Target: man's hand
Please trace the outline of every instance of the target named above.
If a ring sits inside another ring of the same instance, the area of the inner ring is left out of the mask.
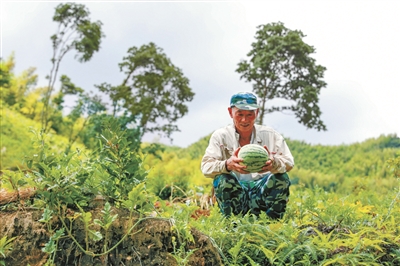
[[[242,174],[249,174],[248,170],[247,172],[246,170],[246,166],[239,164],[244,160],[240,158],[238,158],[238,155],[240,148],[241,147],[237,148],[231,157],[227,160],[226,161],[225,165],[227,170],[230,171],[234,171],[238,172]]]
[[[268,153],[270,159],[267,161],[266,162],[261,171],[259,171],[259,173],[270,172],[275,168],[274,161],[274,156],[276,153],[277,152],[272,152],[272,153],[268,150],[267,146],[264,145],[264,147]]]

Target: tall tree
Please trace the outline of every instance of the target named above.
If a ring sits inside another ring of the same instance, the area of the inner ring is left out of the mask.
[[[287,29],[282,22],[278,22],[259,26],[255,37],[256,41],[252,43],[252,48],[248,54],[249,61],[243,60],[238,64],[237,72],[241,74],[240,78],[253,83],[253,90],[261,100],[260,113],[258,121],[261,125],[266,114],[276,111],[283,111],[288,110],[293,112],[299,123],[303,124],[308,128],[316,128],[318,131],[327,129],[320,117],[321,113],[318,103],[320,90],[327,85],[323,80],[324,72],[327,68],[316,64],[316,60],[310,56],[315,52],[315,48],[307,44],[302,39],[306,36],[300,31]],[[268,106],[267,102],[274,99],[285,99],[288,103],[287,105],[273,106]]]
[[[44,106],[42,114],[42,130],[47,130],[48,124],[48,113],[50,101],[60,64],[65,55],[72,50],[76,50],[76,57],[79,62],[86,62],[90,60],[94,53],[98,51],[100,47],[101,39],[104,35],[101,29],[102,24],[100,21],[92,22],[89,17],[90,13],[88,9],[83,4],[67,3],[61,3],[56,7],[53,21],[58,22],[58,28],[56,33],[50,37],[53,45],[52,66],[48,79],[48,88],[45,94],[44,101]]]
[[[100,90],[108,94],[116,106],[116,102],[121,102],[122,106],[131,113],[133,120],[137,119],[139,126],[142,130],[142,134],[149,132],[159,132],[164,133],[169,139],[172,133],[179,130],[175,122],[188,112],[188,106],[184,103],[193,99],[194,94],[189,86],[189,80],[185,77],[180,69],[173,65],[170,59],[164,54],[162,49],[158,47],[153,43],[149,43],[148,45],[144,45],[139,48],[133,47],[128,50],[128,54],[119,65],[121,70],[126,76],[121,85],[114,87],[109,84],[104,83],[98,86]]]

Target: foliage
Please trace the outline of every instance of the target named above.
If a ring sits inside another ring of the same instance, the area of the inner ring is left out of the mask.
[[[217,206],[210,207],[210,216],[202,217],[196,220],[189,220],[190,225],[207,233],[219,249],[227,265],[385,265],[396,265],[400,247],[398,235],[400,185],[398,180],[394,178],[395,159],[399,151],[397,144],[399,139],[396,135],[382,136],[356,144],[335,146],[310,145],[299,141],[287,140],[296,159],[296,166],[290,173],[293,181],[291,197],[284,220],[277,222],[262,216],[258,218],[250,216],[236,217],[226,220],[220,214]],[[208,138],[205,138],[185,149],[169,147],[162,154],[162,162],[153,157],[146,157],[146,163],[154,166],[149,174],[149,188],[158,195],[157,188],[176,183],[167,180],[185,180],[185,176],[179,173],[199,166],[202,153],[207,146]],[[193,171],[187,182],[191,184],[199,182],[203,188],[193,187],[196,192],[184,198],[190,205],[179,204],[179,209],[191,208],[200,202],[187,200],[206,194],[210,189],[207,179]],[[186,219],[172,210],[169,215],[181,221]],[[182,199],[177,195],[165,199],[174,201]],[[193,166],[184,159],[198,162]],[[387,170],[386,160],[392,165]]]
[[[106,125],[112,121],[119,124],[119,129],[125,131],[124,136],[127,140],[129,144],[130,150],[134,152],[138,152],[141,147],[141,129],[138,127],[132,126],[131,120],[132,119],[125,114],[122,114],[116,117],[105,113],[97,113],[92,115],[84,129],[80,134],[80,139],[87,148],[94,150],[98,147],[100,139],[99,132],[102,132],[104,129],[104,125]]]
[[[27,165],[30,170],[26,175],[35,180],[39,196],[52,210],[56,210],[63,204],[83,206],[87,206],[93,197],[99,194],[102,195],[112,202],[118,203],[128,198],[128,193],[137,185],[145,180],[147,173],[142,167],[142,159],[140,155],[132,152],[129,148],[129,144],[125,138],[117,123],[112,123],[105,126],[101,135],[102,139],[99,149],[92,153],[78,149],[74,152],[69,153],[61,152],[56,153],[50,145],[48,140],[37,132],[33,131],[35,134],[35,143],[33,146],[36,150],[34,154],[27,159]]]
[[[115,207],[126,209],[131,213],[137,212],[146,217],[149,213],[171,221],[173,238],[171,255],[181,265],[187,265],[189,257],[194,255],[196,250],[190,247],[193,240],[190,230],[194,228],[207,233],[219,252],[226,265],[395,265],[399,263],[400,245],[399,231],[400,215],[400,181],[396,175],[398,167],[398,138],[394,135],[385,136],[350,145],[332,146],[310,145],[300,142],[288,140],[289,145],[298,158],[298,172],[290,171],[292,180],[299,179],[292,185],[290,200],[283,220],[270,220],[265,214],[258,217],[250,215],[223,218],[217,206],[209,202],[210,181],[202,176],[199,170],[201,145],[208,145],[205,138],[185,149],[174,147],[166,147],[159,157],[151,155],[145,157],[131,151],[125,133],[116,120],[102,126],[98,149],[93,152],[78,150],[67,155],[63,152],[53,152],[51,138],[38,137],[35,146],[37,156],[32,156],[30,171],[4,172],[2,178],[2,187],[12,189],[27,185],[26,181],[34,179],[39,194],[33,203],[37,206],[47,206],[40,221],[48,225],[48,230],[51,236],[48,243],[43,246],[43,251],[49,253],[49,263],[55,262],[58,243],[62,238],[71,238],[80,251],[91,256],[102,256],[106,263],[108,251],[117,247],[123,239],[113,246],[110,245],[111,224],[119,218],[113,211]],[[379,176],[382,170],[370,171],[364,176],[355,168],[354,173],[347,169],[347,175],[336,180],[338,168],[346,168],[346,162],[359,162],[366,170],[373,160],[386,169],[385,177]],[[105,203],[102,207],[100,217],[93,217],[90,211],[95,195],[103,196]],[[71,223],[79,223],[83,225],[85,236],[79,240],[71,227]],[[100,254],[95,254],[90,250],[93,243],[101,243],[104,251]],[[57,217],[64,223],[61,229],[52,226],[51,221]],[[309,160],[300,154],[308,154],[315,160]],[[333,162],[325,161],[324,156],[330,156]],[[67,212],[67,206],[77,211]],[[129,234],[136,224],[130,224]],[[328,188],[331,182],[336,182],[335,186]],[[192,157],[198,152],[197,159]],[[13,184],[4,186],[8,181]],[[40,139],[45,139],[44,146]]]
[[[223,251],[226,265],[396,265],[397,256],[400,246],[398,224],[400,220],[399,204],[397,203],[390,215],[391,219],[385,219],[384,215],[390,206],[398,191],[393,191],[386,195],[378,195],[371,191],[366,192],[362,195],[341,196],[337,194],[325,192],[320,189],[315,190],[304,188],[292,193],[286,214],[283,220],[278,221],[270,220],[265,214],[257,218],[250,215],[240,217],[222,218],[215,205],[211,211],[210,216],[191,221],[192,225],[201,230],[207,231],[209,235]],[[374,199],[367,200],[373,195]]]
[[[390,170],[386,165],[387,160],[398,157],[399,149],[397,145],[400,139],[396,134],[383,136],[373,139],[369,139],[361,143],[356,143],[348,145],[329,146],[317,145],[311,145],[304,142],[296,141],[288,139],[287,142],[295,159],[295,167],[290,173],[292,180],[304,183],[306,187],[312,187],[319,186],[327,190],[343,193],[352,193],[360,190],[373,189],[380,193],[384,193],[395,185],[395,181]]]
[[[392,158],[387,161],[388,167],[394,175],[395,177],[400,178],[400,154],[399,152],[395,158]]]
[[[204,189],[203,187],[209,184],[208,180],[204,178],[199,170],[200,158],[192,159],[177,152],[167,150],[161,153],[161,160],[155,156],[149,155],[145,157],[145,162],[149,167],[149,173],[148,178],[149,190],[162,199],[167,199],[171,200],[178,199],[182,200],[191,196],[198,192],[203,193]]]
[[[63,203],[72,206],[76,204],[85,206],[91,197],[97,193],[97,189],[88,185],[94,183],[93,176],[89,175],[91,171],[91,165],[84,159],[87,155],[82,151],[78,149],[76,152],[68,154],[61,152],[56,153],[52,151],[49,145],[46,141],[42,142],[43,136],[40,136],[40,133],[34,132],[36,137],[36,152],[28,160],[27,166],[31,170],[26,174],[35,180],[35,186],[38,190],[38,195],[52,211],[57,211]]]
[[[60,239],[64,234],[65,229],[64,228],[57,230],[51,237],[50,235],[49,243],[48,241],[42,249],[42,251],[49,254],[50,256],[47,263],[51,265],[55,265],[54,263],[56,252],[58,247],[58,243]]]
[[[315,48],[307,44],[302,40],[305,36],[300,30],[291,30],[285,27],[283,23],[279,22],[259,26],[255,36],[256,40],[252,45],[251,51],[247,55],[250,61],[242,60],[238,65],[237,72],[241,74],[241,78],[248,82],[253,82],[253,91],[260,97],[261,104],[258,122],[262,124],[265,115],[275,111],[292,111],[299,122],[309,128],[314,128],[318,130],[326,130],[326,127],[320,118],[321,112],[318,103],[320,90],[327,85],[322,79],[326,68],[316,64],[316,60],[310,56],[315,52]],[[286,100],[284,106],[272,106],[272,99],[282,99]]]
[[[99,185],[103,195],[113,202],[120,202],[128,198],[128,194],[133,188],[146,180],[147,173],[142,166],[142,157],[131,150],[130,145],[125,136],[125,132],[121,130],[118,121],[111,120],[109,124],[105,125],[105,129],[101,135],[101,141],[102,145],[98,152],[97,158],[95,162],[98,166],[95,170]]]
[[[129,145],[117,121],[112,121],[106,125],[101,133],[102,141],[101,146],[95,152],[89,153],[78,149],[74,152],[67,153],[63,152],[56,153],[49,144],[49,137],[39,135],[44,132],[35,132],[34,154],[29,157],[27,165],[28,171],[7,171],[3,173],[1,180],[2,189],[4,183],[10,183],[12,188],[16,190],[26,184],[26,180],[34,180],[29,183],[37,189],[36,198],[34,204],[38,207],[46,206],[42,217],[39,221],[45,223],[51,236],[49,240],[44,246],[42,251],[50,254],[47,264],[54,265],[59,242],[61,238],[69,237],[81,251],[92,256],[104,256],[121,243],[123,238],[114,247],[109,247],[109,232],[112,224],[117,218],[117,214],[112,214],[112,210],[118,207],[127,207],[131,213],[140,211],[144,214],[150,210],[147,205],[151,206],[153,211],[155,198],[148,194],[144,188],[147,173],[142,167],[142,157],[129,149]],[[106,200],[100,218],[93,219],[91,209],[95,198],[99,196]],[[76,239],[71,224],[75,222],[81,222],[85,235],[83,243]],[[92,242],[103,241],[103,253],[95,254],[89,249]],[[52,226],[54,217],[62,223],[62,227],[56,230]],[[137,224],[130,227],[124,238],[128,235]],[[71,209],[78,210],[71,216]]]
[[[16,169],[20,168],[23,169],[27,168],[26,163],[27,156],[32,154],[32,151],[36,148],[33,146],[39,143],[36,140],[32,142],[32,131],[36,132],[40,130],[40,124],[37,122],[32,120],[17,112],[13,111],[5,106],[0,107],[1,131],[1,136],[0,140],[1,150],[1,157],[0,170],[9,169]],[[58,135],[52,131],[47,134],[48,138],[48,144],[52,152],[58,153],[65,150],[68,144],[68,139]],[[82,149],[83,145],[78,144],[73,145],[73,149],[78,147]]]
[[[22,156],[28,153],[31,147],[30,138],[28,131],[26,127],[31,126],[35,123],[21,115],[20,113],[14,112],[3,106],[2,106],[0,110],[1,128],[1,136],[0,140],[1,146],[1,152],[0,169],[3,170],[9,168],[15,168],[19,167],[23,165],[23,160]],[[24,128],[26,130],[21,130]]]
[[[157,197],[147,191],[146,187],[144,182],[139,184],[132,188],[132,190],[128,193],[128,197],[127,199],[122,201],[122,206],[127,209],[129,210],[131,216],[132,218],[132,214],[136,211],[136,212],[147,213],[154,210],[154,208],[153,203],[156,201]]]
[[[11,75],[10,71],[13,66],[13,60],[8,59],[10,60],[4,61],[4,59],[2,58],[0,58],[0,81],[1,95],[4,95],[3,89],[8,88],[10,84],[10,79],[11,79],[10,75]]]
[[[61,3],[56,7],[53,19],[58,25],[57,32],[51,36],[53,51],[53,55],[51,60],[52,64],[52,68],[48,77],[49,80],[48,87],[45,93],[44,99],[44,107],[42,115],[42,130],[48,130],[49,107],[51,96],[54,90],[54,86],[62,59],[70,51],[74,49],[77,51],[76,56],[80,62],[86,62],[90,60],[94,53],[98,51],[100,47],[101,39],[104,35],[101,29],[102,23],[99,21],[95,22],[91,22],[89,17],[90,13],[88,9],[83,4],[67,3]]]
[[[372,189],[380,193],[385,193],[396,185],[396,180],[392,178],[392,170],[386,166],[386,161],[396,157],[400,150],[396,145],[400,139],[395,135],[383,135],[377,138],[367,140],[361,143],[334,146],[318,145],[313,145],[300,141],[286,139],[288,144],[295,159],[295,166],[289,174],[294,185],[300,184],[308,188],[314,188],[319,187],[325,190],[340,193],[358,193],[364,190]],[[167,148],[161,154],[161,161],[153,156],[146,156],[145,163],[152,166],[149,175],[150,190],[160,196],[160,192],[165,186],[170,188],[174,184],[185,189],[189,185],[179,184],[187,182],[193,185],[190,189],[199,190],[195,187],[205,187],[205,191],[211,191],[211,182],[200,173],[199,168],[201,160],[208,143],[209,135],[186,148],[181,149],[172,147]],[[168,198],[170,194],[163,196],[163,198]]]
[[[185,245],[187,243],[183,243],[178,247],[180,248],[177,247],[178,245],[176,240],[175,237],[172,237],[172,242],[174,250],[175,251],[171,254],[173,257],[177,262],[179,266],[183,266],[188,265],[189,261],[189,257],[198,249],[193,249],[188,251],[186,250]]]
[[[12,248],[13,243],[12,243],[15,239],[17,237],[8,238],[7,236],[3,236],[0,240],[0,254],[1,256],[0,261],[0,265],[6,265],[3,259],[6,258],[7,254]]]
[[[211,134],[208,135],[200,139],[196,142],[187,147],[177,151],[178,152],[183,156],[189,154],[191,159],[197,159],[203,156],[206,148],[208,145],[208,144]]]
[[[19,112],[25,116],[26,117],[35,121],[40,121],[41,119],[41,111],[43,107],[42,97],[46,90],[46,88],[44,87],[38,87],[28,92],[21,105]],[[60,113],[55,110],[52,112],[54,117],[60,118]],[[57,119],[53,119],[52,123],[55,124],[56,120]]]
[[[195,228],[207,233],[227,265],[400,265],[400,205],[399,160],[400,140],[396,135],[382,136],[359,143],[335,146],[311,145],[304,142],[286,139],[296,161],[296,167],[289,173],[292,181],[290,201],[283,220],[270,220],[265,214],[258,217],[250,215],[224,218],[212,200],[210,179],[204,178],[199,169],[201,158],[208,143],[210,134],[186,148],[173,147],[159,144],[141,144],[141,137],[144,131],[164,131],[167,135],[177,129],[173,122],[188,112],[184,102],[192,100],[193,95],[182,72],[174,66],[161,50],[151,43],[138,48],[132,47],[120,67],[128,76],[121,86],[102,85],[113,95],[114,114],[106,114],[99,98],[85,93],[66,76],[61,76],[61,90],[51,97],[49,128],[53,129],[46,133],[39,130],[38,112],[44,105],[39,101],[48,88],[32,88],[36,78],[32,69],[17,76],[13,73],[13,56],[1,68],[2,93],[7,91],[6,105],[1,107],[1,156],[0,191],[18,192],[25,187],[35,187],[37,192],[33,201],[18,201],[17,208],[31,207],[44,209],[40,222],[44,223],[50,236],[42,251],[49,254],[47,265],[55,265],[60,241],[69,238],[81,253],[100,258],[107,265],[107,254],[121,244],[139,222],[151,217],[168,220],[171,225],[171,255],[179,265],[186,265],[196,251],[191,245],[194,240],[190,230]],[[53,35],[53,41],[61,48],[62,27],[68,28],[74,17],[87,14],[83,5],[60,4],[55,11],[71,19],[62,24],[60,16],[60,35]],[[129,227],[124,236],[111,246],[112,224],[122,218],[116,210],[126,210],[129,214]],[[68,94],[78,95],[78,103],[69,115],[62,116],[63,97]],[[302,34],[284,29],[289,34],[283,37],[302,45],[292,47],[314,52],[313,48],[301,43]],[[11,249],[14,238],[5,236],[0,239],[0,254],[4,258]],[[313,100],[317,102],[319,90],[317,86],[307,90],[299,101]],[[59,61],[53,58],[52,81],[56,78]],[[83,237],[78,237],[82,232],[71,229],[76,222],[83,227]],[[95,244],[102,246],[102,252],[96,255],[91,249]],[[290,85],[301,91],[304,79]],[[81,54],[80,61],[88,61],[93,54]],[[132,216],[137,213],[141,214],[139,221],[133,224]],[[261,64],[258,52],[251,62]],[[317,117],[309,123],[322,127]],[[94,217],[93,208],[99,210],[99,216]],[[34,133],[33,144],[27,129]],[[325,69],[316,65],[321,75]],[[13,208],[12,203],[0,208]],[[74,48],[80,53],[83,45]],[[163,120],[154,119],[160,113]],[[94,44],[87,47],[97,51]],[[314,64],[309,58],[303,62]],[[99,21],[97,34],[101,35]],[[276,35],[271,45],[279,39]],[[279,72],[284,79],[286,72]],[[297,54],[291,62],[297,62]],[[293,92],[286,87],[288,95]],[[53,220],[61,222],[54,226]],[[260,25],[260,37],[263,30]],[[89,150],[79,143],[84,143]]]
[[[64,132],[68,134],[69,144],[66,153],[68,153],[72,146],[82,134],[88,125],[91,118],[106,111],[105,103],[102,103],[100,96],[94,95],[90,95],[90,93],[86,93],[80,88],[76,86],[71,81],[67,76],[63,75],[61,79],[62,86],[59,99],[60,99],[62,103],[63,96],[67,94],[77,94],[78,96],[77,102],[76,106],[72,108],[71,112],[66,116],[63,122],[58,124],[60,126],[65,127]]]
[[[1,85],[0,87],[1,101],[8,106],[16,110],[21,110],[25,102],[25,98],[29,92],[36,84],[37,80],[37,75],[33,73],[35,72],[35,68],[32,67],[24,71],[19,75],[14,74],[15,60],[14,54],[11,54],[7,60],[5,61],[1,58],[0,70],[1,76],[0,81]]]
[[[174,123],[188,112],[185,102],[193,100],[194,94],[189,86],[189,80],[185,77],[180,69],[173,65],[170,59],[164,54],[162,49],[158,47],[152,42],[147,45],[142,45],[140,48],[132,47],[128,50],[128,54],[119,65],[120,69],[126,76],[121,85],[115,86],[105,83],[98,86],[100,90],[108,94],[116,107],[120,101],[125,110],[129,111],[131,117],[138,120],[138,125],[142,130],[142,134],[149,132],[162,132],[169,138],[173,132],[180,130]]]

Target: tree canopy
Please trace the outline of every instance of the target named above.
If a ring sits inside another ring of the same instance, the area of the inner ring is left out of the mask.
[[[287,29],[282,22],[257,26],[259,27],[255,37],[256,41],[252,43],[252,48],[248,54],[249,60],[242,60],[238,65],[237,72],[241,75],[240,78],[253,83],[253,90],[260,99],[260,113],[258,121],[261,125],[265,115],[275,111],[283,111],[288,110],[293,112],[299,123],[303,124],[308,128],[316,128],[318,131],[327,129],[320,117],[321,113],[318,103],[320,90],[327,85],[323,80],[324,72],[326,68],[320,65],[316,64],[316,60],[310,56],[315,52],[315,48],[307,44],[302,39],[306,36],[300,31]],[[274,99],[284,99],[289,104],[285,105],[275,106],[266,104]]]
[[[191,101],[195,94],[189,86],[189,79],[185,77],[180,69],[172,64],[171,60],[164,54],[162,49],[158,47],[152,42],[139,48],[133,47],[128,50],[128,54],[119,65],[120,69],[126,76],[121,85],[115,86],[105,83],[98,86],[100,90],[108,94],[116,107],[117,103],[121,104],[123,108],[131,113],[133,121],[137,122],[142,130],[142,134],[149,132],[159,132],[164,133],[169,139],[172,133],[179,130],[175,122],[189,111],[185,102]]]
[[[15,61],[14,53],[12,53],[7,60],[0,59],[1,63],[0,68],[0,85],[1,101],[10,106],[15,106],[13,107],[20,110],[26,101],[26,97],[32,88],[36,85],[37,81],[37,75],[34,73],[36,69],[32,67],[28,69],[23,71],[19,76],[14,73]]]

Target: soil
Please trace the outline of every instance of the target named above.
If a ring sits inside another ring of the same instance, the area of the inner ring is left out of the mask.
[[[207,235],[195,229],[190,229],[195,243],[179,243],[179,237],[173,228],[170,220],[151,217],[139,220],[139,217],[129,218],[129,213],[114,208],[113,213],[118,214],[118,218],[111,225],[108,236],[107,250],[116,245],[122,238],[126,236],[115,249],[104,255],[95,255],[103,253],[105,241],[104,232],[96,225],[92,225],[92,229],[102,232],[104,238],[97,242],[89,241],[86,248],[84,224],[78,218],[70,225],[67,219],[66,224],[72,228],[72,233],[80,245],[86,250],[90,250],[93,254],[84,253],[70,237],[62,237],[58,243],[58,250],[55,254],[54,261],[56,265],[146,265],[165,265],[169,266],[180,265],[223,265],[217,249]],[[43,210],[30,210],[25,209],[13,211],[0,211],[0,238],[7,235],[8,239],[16,237],[12,244],[13,249],[6,253],[5,265],[29,265],[33,266],[44,265],[49,258],[48,254],[41,250],[49,240],[51,234],[48,229],[47,225],[38,221],[42,216]],[[53,231],[63,227],[59,217],[52,217],[51,226]],[[185,245],[186,254],[174,253],[173,236],[176,240],[178,250],[180,245]],[[179,263],[172,255],[184,257],[192,250],[196,250],[189,256],[187,264]],[[90,210],[93,219],[101,217],[100,209]],[[70,215],[74,214],[74,210],[68,210]],[[135,224],[134,228],[130,232],[129,229]]]

